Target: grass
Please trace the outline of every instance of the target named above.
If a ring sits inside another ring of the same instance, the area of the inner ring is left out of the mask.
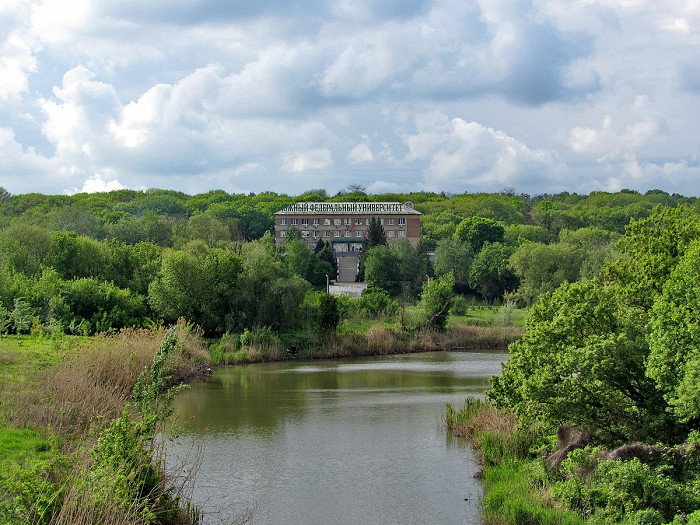
[[[242,334],[230,334],[210,344],[211,362],[217,365],[229,365],[286,360],[292,358],[321,359],[446,350],[484,350],[503,349],[523,335],[526,312],[515,311],[513,323],[503,324],[498,311],[485,306],[477,317],[469,316],[451,317],[446,330],[441,332],[418,326],[410,327],[402,326],[399,318],[388,318],[373,320],[358,317],[342,321],[334,333],[325,333],[311,327],[283,333],[273,333],[266,329],[256,330]]]
[[[25,337],[4,338],[0,343],[0,361],[2,365],[0,406],[0,524],[31,523],[116,523],[156,523],[143,511],[145,498],[174,502],[175,507],[165,522],[174,524],[195,523],[199,516],[189,508],[177,512],[178,493],[171,493],[164,473],[153,474],[160,480],[154,486],[155,493],[132,492],[109,493],[104,484],[88,481],[99,475],[97,460],[113,449],[116,458],[127,457],[118,452],[120,446],[140,437],[139,417],[133,410],[126,412],[139,375],[154,362],[154,355],[160,350],[165,330],[124,330],[114,335],[52,339]],[[170,383],[175,384],[204,371],[208,354],[198,332],[182,322],[178,327],[177,345],[168,355],[166,367],[173,372]],[[153,464],[154,472],[160,472],[160,462],[150,454],[158,453],[149,439],[144,449],[138,440],[137,450],[145,450],[144,462]],[[125,469],[118,463],[105,466],[106,479],[122,483],[109,472],[120,472]],[[104,446],[106,436],[111,436],[112,444]],[[124,422],[120,428],[113,425],[119,420]],[[134,486],[126,477],[127,486]]]
[[[482,523],[489,525],[540,524],[549,525],[577,525],[585,522],[573,512],[558,509],[547,489],[545,470],[541,459],[533,459],[531,449],[537,445],[539,437],[537,430],[519,427],[517,419],[512,413],[495,408],[488,402],[473,398],[468,398],[458,411],[448,404],[445,420],[447,426],[452,432],[469,440],[483,468],[480,474],[484,484],[485,494],[480,504]]]

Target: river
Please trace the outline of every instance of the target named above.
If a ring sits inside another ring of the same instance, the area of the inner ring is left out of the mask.
[[[467,396],[482,396],[490,376],[500,373],[500,365],[508,356],[504,353],[437,352],[327,361],[295,361],[220,368],[208,379],[194,384],[175,398],[177,434],[167,441],[167,462],[171,469],[181,462],[188,463],[195,457],[201,461],[191,499],[207,513],[206,523],[226,523],[249,509],[253,512],[252,524],[310,524],[478,524],[477,507],[482,487],[472,478],[477,466],[469,446],[444,430],[443,419],[447,401],[459,407]]]

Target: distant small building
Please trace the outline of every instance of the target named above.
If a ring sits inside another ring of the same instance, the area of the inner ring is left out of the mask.
[[[330,242],[336,252],[348,252],[359,251],[371,218],[376,217],[383,226],[389,245],[402,238],[407,238],[415,248],[420,240],[420,212],[416,211],[412,203],[386,202],[300,202],[289,206],[275,213],[275,244],[283,244],[286,240],[288,228],[294,227],[300,231],[302,239],[306,241],[311,249],[316,245],[319,239]]]

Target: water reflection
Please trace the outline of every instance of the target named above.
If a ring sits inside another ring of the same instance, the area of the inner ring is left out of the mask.
[[[441,421],[446,401],[459,405],[467,395],[481,395],[488,386],[488,376],[500,373],[500,364],[507,356],[501,353],[461,353],[443,352],[336,361],[263,364],[215,370],[213,377],[177,397],[176,408],[182,428],[179,439],[171,446],[172,459],[183,453],[193,441],[204,445],[204,457],[195,492],[195,499],[232,517],[251,504],[256,507],[254,523],[475,523],[475,500],[480,488],[472,481],[473,457],[462,443],[443,431]]]

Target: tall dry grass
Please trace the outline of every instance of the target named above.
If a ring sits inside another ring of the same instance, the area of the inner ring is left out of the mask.
[[[92,427],[119,417],[130,397],[138,376],[151,364],[166,332],[165,328],[151,329],[125,329],[113,335],[102,334],[79,343],[63,356],[60,362],[39,373],[35,388],[29,389],[20,388],[3,394],[3,405],[6,418],[16,425],[28,425],[37,428],[49,428],[62,439],[67,447],[86,438],[90,433]],[[200,334],[193,326],[181,321],[178,325],[178,351],[173,355],[169,365],[173,370],[173,382],[178,383],[202,372],[208,357],[206,348],[199,338]]]

